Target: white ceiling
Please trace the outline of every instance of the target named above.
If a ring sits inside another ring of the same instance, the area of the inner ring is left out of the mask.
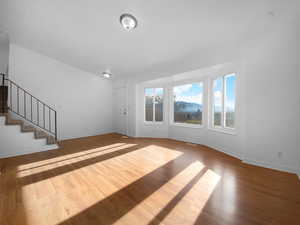
[[[222,46],[239,45],[261,34],[279,18],[293,17],[300,5],[298,0],[163,0],[150,0],[146,1],[138,0],[54,0],[1,0],[0,13],[0,29],[9,33],[10,41],[57,59],[63,62],[93,73],[101,72],[105,70],[110,70],[116,78],[152,74],[175,73],[185,71],[193,68],[206,57],[204,53]],[[138,20],[138,28],[130,32],[123,30],[119,23],[119,18],[122,13],[132,13]]]

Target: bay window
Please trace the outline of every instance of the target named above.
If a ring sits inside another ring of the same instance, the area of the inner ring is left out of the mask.
[[[203,82],[193,83],[173,87],[173,104],[173,124],[199,125],[203,125],[203,85]]]
[[[222,128],[235,129],[235,113],[236,91],[235,93],[236,85],[236,75],[234,74],[224,75],[213,80],[212,87],[212,116],[211,114],[212,120],[212,128],[219,128],[224,129]]]
[[[163,88],[145,88],[144,94],[145,96],[145,121],[148,122],[162,122],[163,120]]]

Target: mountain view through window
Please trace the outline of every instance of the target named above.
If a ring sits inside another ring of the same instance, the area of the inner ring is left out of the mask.
[[[197,83],[189,84],[178,86],[173,87],[174,103],[174,122],[177,123],[198,124],[198,125],[202,124],[203,104],[203,83],[201,82],[202,83]]]
[[[213,125],[216,127],[221,127],[234,128],[235,122],[235,92],[236,78],[235,74],[231,74],[218,78],[213,81]]]

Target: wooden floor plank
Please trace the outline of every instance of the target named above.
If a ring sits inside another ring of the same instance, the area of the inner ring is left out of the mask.
[[[142,139],[128,138],[115,134],[105,135],[69,140],[60,143],[61,149],[0,160],[2,174],[0,176],[0,225],[109,225],[113,224],[128,225],[156,225],[160,224],[169,225],[190,225],[194,224],[215,225],[300,225],[300,183],[295,175],[244,164],[239,160],[201,145],[188,145],[183,142],[165,139]]]

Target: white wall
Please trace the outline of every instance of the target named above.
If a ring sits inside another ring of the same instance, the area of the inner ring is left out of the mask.
[[[0,31],[0,73],[6,74],[8,65],[9,55],[9,41],[8,36]]]
[[[280,28],[262,37],[252,41],[245,50],[244,64],[247,89],[247,95],[245,99],[247,103],[246,117],[246,121],[245,159],[255,162],[263,163],[265,166],[276,167],[283,170],[294,171],[298,168],[300,169],[300,124],[299,120],[300,110],[300,96],[299,92],[300,76],[300,49],[299,40],[300,38],[299,23],[288,22],[281,25]]]
[[[236,70],[240,79],[238,86],[239,90],[238,121],[237,125],[239,126],[237,135],[231,135],[219,133],[203,128],[198,129],[170,126],[168,117],[163,125],[150,126],[143,124],[143,88],[155,83],[166,86],[174,81],[174,77],[182,77],[187,79],[195,73],[201,78],[202,74],[210,68],[213,73],[215,67],[204,67],[207,68],[159,79],[159,74],[148,78],[144,75],[129,82],[131,89],[135,86],[135,93],[129,94],[129,104],[134,107],[135,116],[129,115],[129,117],[135,117],[135,121],[129,122],[129,128],[134,136],[159,137],[168,137],[207,145],[240,158],[245,162],[290,172],[300,173],[300,124],[299,120],[300,110],[300,96],[299,91],[300,77],[299,73],[300,69],[300,47],[299,43],[300,33],[296,21],[282,21],[271,29],[267,29],[255,38],[241,46],[220,49],[220,54],[226,56],[222,58],[213,57],[212,52],[207,52],[208,58],[212,59],[211,64],[233,62],[238,64]],[[199,63],[199,67],[203,67],[203,64]],[[167,101],[164,107],[168,107]]]
[[[59,139],[66,139],[87,136],[95,135],[112,132],[112,82],[106,79],[70,66],[48,57],[37,53],[14,44],[10,45],[9,71],[10,79],[14,81],[32,94],[57,110],[58,116],[58,127]]]

